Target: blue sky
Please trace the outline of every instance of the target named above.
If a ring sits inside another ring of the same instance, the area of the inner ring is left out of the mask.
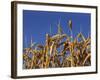
[[[48,33],[50,34],[50,25],[51,27],[51,35],[57,34],[57,30],[58,28],[57,26],[60,20],[60,23],[64,32],[65,33],[70,36],[70,31],[68,26],[68,22],[71,18],[72,22],[72,25],[73,37],[77,36],[77,34],[81,31],[84,36],[87,37],[90,32],[91,28],[91,21],[90,23],[91,18],[91,14],[87,13],[77,13],[71,12],[73,13],[67,12],[57,12],[41,11],[25,10],[23,10],[23,47],[26,48],[24,47],[29,47],[31,41],[31,37],[33,38],[33,42],[36,42],[40,44],[44,44],[45,40],[45,36],[47,32]]]

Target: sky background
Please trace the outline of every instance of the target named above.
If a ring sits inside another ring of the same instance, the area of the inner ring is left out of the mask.
[[[63,29],[64,33],[65,33],[70,36],[70,31],[68,25],[68,21],[71,20],[72,20],[72,27],[73,37],[75,38],[80,31],[81,31],[84,36],[87,37],[88,37],[88,33],[89,35],[91,31],[90,30],[91,24],[90,19],[91,21],[91,15],[88,13],[76,13],[72,12],[74,13],[66,12],[57,12],[43,11],[39,11],[27,10],[23,10],[23,47],[26,48],[24,47],[29,47],[31,43],[31,37],[33,38],[33,42],[40,43],[38,44],[43,44],[45,43],[46,33],[48,33],[52,35],[57,34],[58,28],[58,24],[60,20],[61,28]],[[50,25],[51,27],[51,33],[50,30]]]

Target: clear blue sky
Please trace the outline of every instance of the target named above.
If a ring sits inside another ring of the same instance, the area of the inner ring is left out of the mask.
[[[27,10],[23,10],[23,45],[24,43],[23,47],[26,47],[27,44],[27,48],[30,44],[31,40],[31,35],[32,37],[34,42],[36,42],[40,44],[44,44],[45,40],[45,37],[46,33],[50,33],[50,25],[51,27],[51,32],[52,32],[51,34],[53,35],[57,33],[57,29],[58,29],[57,25],[58,25],[60,19],[60,23],[64,32],[68,35],[70,35],[70,31],[68,26],[68,22],[71,18],[72,22],[73,26],[72,25],[73,37],[77,36],[77,34],[81,31],[86,38],[90,32],[91,25],[90,21],[91,23],[90,19],[91,21],[91,14],[87,13],[75,13],[71,12],[73,13],[67,12],[57,12],[41,11],[37,11]]]

